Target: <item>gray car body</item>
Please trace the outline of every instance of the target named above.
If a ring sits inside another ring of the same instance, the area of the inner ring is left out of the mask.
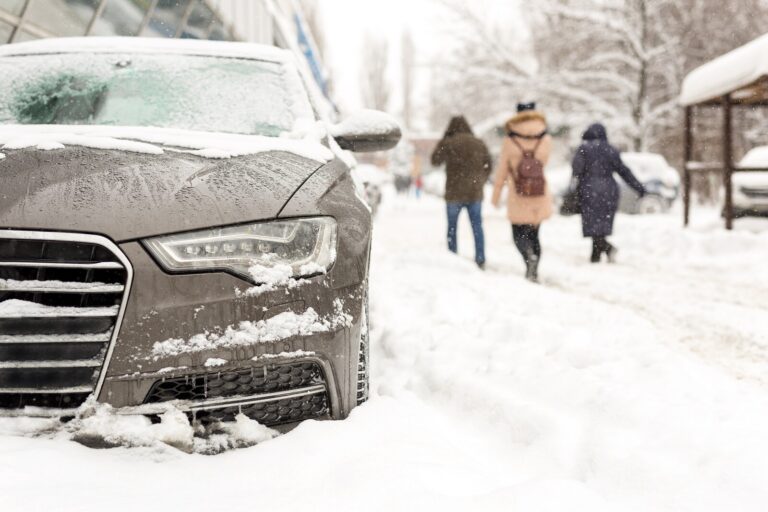
[[[216,370],[253,366],[253,357],[299,351],[312,352],[325,369],[333,418],[344,418],[355,405],[357,366],[371,235],[371,212],[356,195],[348,167],[339,159],[323,164],[288,153],[271,152],[217,161],[175,151],[157,155],[73,147],[52,151],[4,150],[2,191],[0,195],[0,227],[5,229],[57,231],[99,234],[114,241],[131,262],[134,277],[124,315],[98,400],[119,407],[141,405],[154,381],[211,370],[204,365],[210,357],[228,361]],[[185,274],[166,274],[139,241],[149,236],[257,221],[320,215],[333,217],[338,223],[337,261],[327,274],[308,279],[299,286],[273,289],[253,296],[242,293],[254,285],[237,277],[221,272]],[[189,339],[201,333],[216,333],[245,321],[259,321],[286,311],[303,312],[312,307],[320,316],[331,315],[337,298],[353,321],[336,331],[283,339],[278,342],[194,352],[172,357],[154,358],[151,350],[155,343],[170,339]]]

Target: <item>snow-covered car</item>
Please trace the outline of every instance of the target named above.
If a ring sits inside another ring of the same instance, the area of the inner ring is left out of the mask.
[[[357,194],[340,150],[380,150],[392,148],[401,136],[397,123],[380,115],[334,125],[320,118],[292,53],[253,44],[128,38],[67,38],[0,46],[0,297],[0,408],[68,413],[89,399],[145,415],[174,406],[199,421],[227,420],[240,412],[266,425],[288,425],[309,418],[344,418],[368,393],[367,284],[372,216]]]
[[[617,176],[616,180],[620,189],[620,198],[619,211],[630,214],[662,213],[669,210],[674,202],[679,197],[680,187],[680,177],[678,171],[669,165],[662,155],[654,153],[626,152],[621,154],[621,158],[647,190],[648,194],[641,198]],[[550,187],[555,191],[554,200],[557,207],[562,211],[563,199],[570,184],[571,171],[569,166],[561,166],[547,172]]]
[[[768,215],[768,172],[735,172],[732,177],[734,214],[738,216],[757,215]],[[768,146],[755,147],[747,153],[739,163],[739,167],[749,168],[768,169]]]
[[[654,153],[626,152],[621,154],[622,160],[645,187],[647,193],[642,199],[620,179],[616,180],[620,183],[621,195],[619,210],[625,213],[635,214],[658,213],[668,211],[680,194],[680,176],[677,170],[671,166],[662,155]]]

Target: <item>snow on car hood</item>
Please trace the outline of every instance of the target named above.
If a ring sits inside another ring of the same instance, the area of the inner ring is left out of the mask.
[[[227,158],[273,151],[288,152],[323,163],[330,161],[334,156],[330,149],[320,143],[322,132],[311,127],[280,137],[207,132],[162,128],[84,125],[0,125],[0,149],[11,149],[34,148],[44,150],[57,150],[71,145],[102,149],[112,149],[137,153],[160,154],[167,152],[187,152],[208,158]]]
[[[274,218],[297,189],[323,164],[292,152],[274,151],[215,161],[187,153],[166,151],[156,154],[110,149],[96,149],[77,146],[67,146],[62,149],[47,151],[35,149],[2,149],[7,157],[0,162],[0,174],[3,184],[0,194],[0,228],[78,231],[104,233],[118,242],[155,235]]]

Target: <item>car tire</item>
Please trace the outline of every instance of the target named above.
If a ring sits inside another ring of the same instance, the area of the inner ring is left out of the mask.
[[[639,200],[637,210],[641,214],[657,214],[666,212],[668,208],[666,201],[662,197],[655,195],[647,195]]]
[[[370,347],[369,312],[367,286],[363,303],[361,322],[361,326],[357,372],[357,405],[360,405],[368,400],[370,389]]]

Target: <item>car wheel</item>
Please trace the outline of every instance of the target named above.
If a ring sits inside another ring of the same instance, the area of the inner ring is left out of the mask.
[[[653,195],[649,195],[640,199],[638,206],[638,213],[645,214],[656,214],[665,212],[667,209],[664,199],[658,196]]]
[[[357,374],[357,406],[367,401],[369,397],[370,379],[370,370],[369,366],[370,356],[370,337],[368,317],[369,313],[367,288],[366,289],[362,315]]]

